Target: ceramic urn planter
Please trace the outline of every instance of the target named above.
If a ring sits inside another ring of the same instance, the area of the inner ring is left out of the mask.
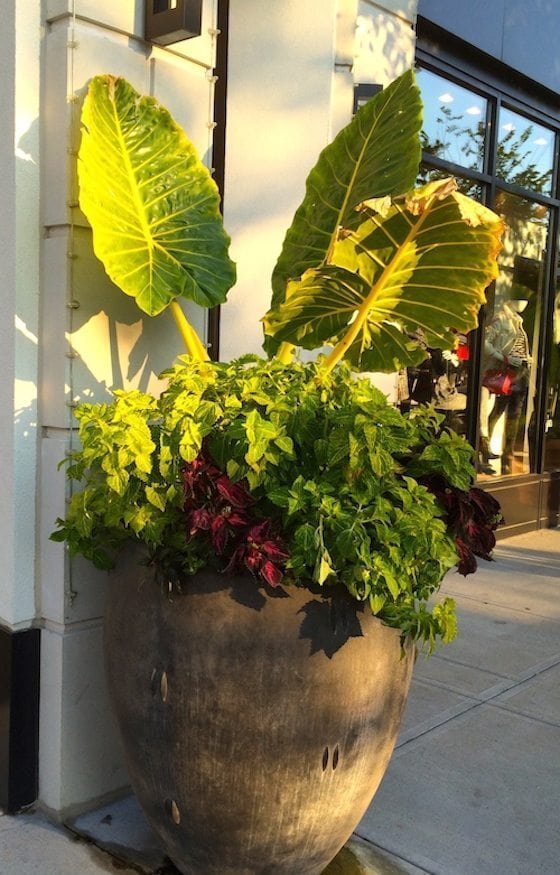
[[[150,822],[177,868],[190,875],[319,875],[349,837],[365,811],[384,774],[394,746],[410,681],[414,657],[412,644],[401,651],[399,631],[386,627],[366,611],[361,612],[347,599],[325,600],[304,589],[262,589],[250,576],[231,578],[205,571],[186,581],[181,592],[170,593],[155,581],[151,569],[132,564],[112,576],[106,615],[106,663],[110,694],[120,728],[132,785]]]

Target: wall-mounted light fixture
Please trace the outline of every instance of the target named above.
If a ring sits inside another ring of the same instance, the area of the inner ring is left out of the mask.
[[[145,40],[162,45],[168,45],[197,36],[201,35],[202,0],[145,0]]]
[[[360,83],[354,85],[354,98],[353,113],[355,114],[359,108],[361,108],[369,99],[382,90],[382,86],[379,84]]]

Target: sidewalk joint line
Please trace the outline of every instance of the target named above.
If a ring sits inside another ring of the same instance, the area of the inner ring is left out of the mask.
[[[423,864],[421,867],[411,860],[389,849],[384,846],[372,841],[371,839],[355,830],[353,835],[355,835],[374,849],[378,849],[383,852],[390,855],[396,859],[401,861],[406,864],[413,866],[425,875],[437,875],[434,871],[426,869]]]

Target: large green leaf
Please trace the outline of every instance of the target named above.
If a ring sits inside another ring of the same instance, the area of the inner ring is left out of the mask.
[[[364,199],[405,193],[413,186],[417,175],[421,153],[419,133],[422,119],[422,107],[413,72],[407,71],[362,107],[351,121],[321,153],[316,165],[308,176],[305,196],[288,231],[272,278],[274,307],[284,299],[288,280],[300,278],[307,269],[322,265],[332,247],[339,227],[355,227],[358,218],[355,214],[355,207]]]
[[[223,228],[219,207],[218,190],[208,171],[200,161],[193,146],[165,108],[149,97],[141,97],[126,80],[103,74],[91,80],[82,115],[83,128],[78,167],[81,207],[93,229],[94,250],[112,280],[127,294],[134,297],[141,310],[151,315],[161,312],[175,297],[182,296],[207,308],[222,303],[235,280],[235,269],[227,254],[229,239]]]
[[[265,330],[277,339],[311,349],[330,342],[356,367],[369,370],[392,370],[398,365],[411,365],[425,357],[425,345],[440,348],[454,347],[454,330],[467,331],[475,326],[486,287],[497,275],[496,257],[504,224],[494,213],[458,192],[454,180],[442,180],[428,185],[394,201],[388,198],[370,200],[361,205],[362,222],[354,232],[342,232],[333,249],[329,264],[306,272],[301,280],[289,283],[286,301],[265,316]]]

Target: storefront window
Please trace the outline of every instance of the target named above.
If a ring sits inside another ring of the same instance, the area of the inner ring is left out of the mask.
[[[418,72],[418,83],[421,89],[424,106],[424,126],[422,135],[424,152],[468,169],[483,170],[486,133],[487,101],[479,95],[440,76],[422,68]]]
[[[501,106],[498,121],[498,138],[496,162],[496,175],[503,180],[540,193],[551,194],[552,174],[554,155],[554,135],[551,130]]]
[[[544,207],[506,192],[499,192],[496,199],[496,209],[505,221],[506,227],[500,259],[500,272],[487,307],[487,315],[483,338],[481,377],[480,432],[480,452],[479,473],[484,476],[523,474],[535,470],[535,415],[539,342],[539,330],[543,296],[543,282],[548,241],[549,211]]]
[[[467,335],[457,333],[457,343],[453,350],[426,349],[426,359],[417,367],[407,369],[407,401],[410,406],[430,402],[445,418],[445,424],[460,434],[466,434],[466,418],[469,372],[469,340]]]
[[[542,353],[541,329],[547,300],[553,256],[551,228],[557,225],[558,202],[553,196],[555,149],[555,130],[504,105],[496,92],[484,96],[426,68],[417,74],[424,104],[423,159],[418,184],[452,175],[457,178],[459,190],[494,209],[504,219],[505,230],[497,280],[488,290],[482,326],[469,336],[457,335],[456,348],[442,352],[427,349],[423,365],[407,372],[410,404],[429,402],[444,414],[448,425],[474,443],[478,438],[478,476],[483,482],[540,471],[540,453],[544,424],[544,458],[547,471],[560,468],[560,274],[555,305],[552,348]],[[542,408],[543,378],[537,367],[542,360],[547,362],[545,412]],[[474,374],[480,374],[479,392],[474,392],[471,382]],[[497,126],[487,123],[495,117]],[[473,409],[478,396],[479,406]]]

